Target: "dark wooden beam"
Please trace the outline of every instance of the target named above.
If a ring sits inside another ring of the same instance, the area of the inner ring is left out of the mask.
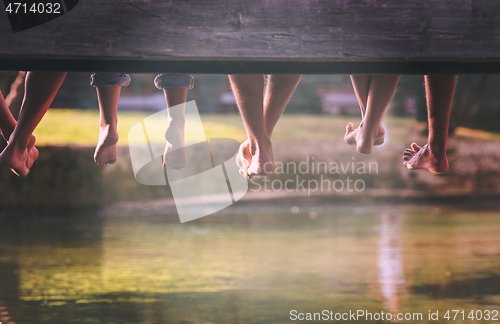
[[[179,0],[164,1],[132,0],[71,0],[70,10],[50,21],[32,28],[14,33],[8,19],[0,19],[0,70],[122,71],[129,72],[216,73],[287,73],[320,74],[395,73],[410,74],[453,73],[500,73],[500,0],[436,0],[430,1],[412,0],[398,1],[376,0]]]
[[[50,59],[31,58],[27,59],[0,59],[0,70],[33,70],[83,72],[100,72],[157,73],[224,74],[233,74],[237,73],[248,74],[348,74],[500,74],[500,61],[414,61],[400,62],[386,61],[372,62],[354,61],[349,62],[341,61],[314,61],[282,60],[276,61],[256,59],[252,60],[209,60],[205,59],[191,60],[167,60],[163,61],[141,60],[77,59],[58,58]]]

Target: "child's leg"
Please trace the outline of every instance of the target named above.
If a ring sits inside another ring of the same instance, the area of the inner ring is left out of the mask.
[[[43,117],[53,100],[66,75],[66,72],[36,72],[28,72],[26,79],[25,95],[18,122],[10,138],[8,145],[0,155],[0,162],[21,176],[26,176],[29,172],[31,166],[30,159],[30,152],[34,144],[34,138],[32,134],[34,130]]]
[[[184,134],[185,128],[185,105],[187,98],[187,90],[193,88],[194,84],[194,79],[191,75],[173,74],[160,74],[155,79],[155,86],[160,89],[163,89],[169,118],[168,125],[165,133],[165,137],[167,141],[163,157],[163,166],[165,170],[179,170],[185,168],[187,164],[187,158],[185,146],[185,138]]]
[[[379,144],[383,143],[383,136],[385,131],[380,126],[381,120],[386,109],[396,89],[400,76],[398,75],[370,75],[369,80],[368,89],[364,116],[358,128],[354,129],[352,123],[348,124],[345,139],[346,143],[351,144],[356,144],[357,151],[362,154],[367,154],[371,153],[374,143]],[[361,97],[360,103],[360,107],[364,106],[363,97],[358,95],[358,101]],[[356,84],[356,77],[353,77],[353,84]]]
[[[269,139],[271,138],[274,128],[282,114],[296,87],[300,80],[301,75],[270,75],[267,84],[265,91],[263,106],[264,111],[263,115],[266,132]],[[252,160],[252,156],[250,152],[250,141],[248,138],[240,147],[240,153],[238,156],[237,162],[240,167],[240,173],[246,175],[249,167]]]
[[[446,155],[446,147],[448,135],[449,123],[453,97],[455,90],[457,75],[427,75],[425,79],[426,96],[427,102],[429,131],[428,142],[425,146],[421,147],[414,143],[412,144],[411,149],[406,149],[403,157],[405,166],[409,169],[419,169],[424,168],[434,173],[443,173],[447,171],[448,167],[448,163]]]
[[[249,144],[249,150],[252,157],[248,169],[248,176],[273,172],[275,167],[272,145],[267,133],[264,120],[264,110],[263,106],[264,96],[264,75],[229,75],[230,83],[240,111],[248,138]],[[245,161],[237,161],[237,163],[245,163]],[[240,166],[246,168],[248,165]]]
[[[117,144],[118,140],[117,123],[117,113],[119,98],[122,86],[127,86],[130,82],[130,78],[127,74],[121,73],[95,73],[91,75],[91,85],[96,87],[99,105],[100,114],[99,125],[99,137],[94,156],[94,160],[98,165],[112,164],[117,161]]]

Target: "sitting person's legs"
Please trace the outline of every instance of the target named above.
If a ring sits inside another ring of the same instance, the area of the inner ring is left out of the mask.
[[[12,170],[17,174],[21,176],[26,176],[33,162],[33,158],[35,154],[33,150],[34,140],[32,133],[47,111],[66,75],[66,72],[47,72],[37,71],[35,72],[29,72],[26,77],[25,95],[18,122],[10,137],[8,145],[0,155],[0,162]]]
[[[351,75],[352,84],[362,113],[362,121],[356,130],[353,123],[349,123],[346,128],[346,133],[344,138],[346,143],[351,145],[355,145],[358,152],[362,154],[370,154],[374,145],[381,145],[384,141],[385,131],[381,124],[381,120],[385,111],[393,96],[400,77],[399,75]]]
[[[4,139],[9,142],[10,137],[16,126],[17,122],[13,116],[1,92],[0,93],[0,131]],[[31,134],[30,141],[28,148],[28,157],[26,161],[26,165],[28,169],[32,166],[34,161],[38,158],[39,152],[34,146],[35,140],[35,136]]]
[[[405,166],[409,169],[427,169],[432,172],[437,174],[446,172],[448,169],[448,162],[446,154],[446,149],[449,127],[449,122],[455,88],[457,77],[456,75],[426,75],[425,80],[426,98],[427,102],[429,134],[428,135],[428,143],[421,148],[417,143],[413,143],[410,148],[406,149],[403,156]]]
[[[1,92],[0,93],[0,130],[2,135],[4,139],[8,142],[11,135],[17,123],[10,110]]]
[[[238,106],[241,112],[248,138],[240,147],[240,153],[237,158],[237,163],[240,168],[240,173],[244,176],[249,177],[259,174],[265,174],[273,172],[275,168],[274,156],[270,139],[275,126],[287,104],[301,77],[300,75],[270,75],[264,91],[264,76],[260,75],[229,75],[231,84],[237,100]]]
[[[99,125],[99,137],[94,156],[95,163],[102,165],[115,163],[117,160],[117,144],[118,140],[117,123],[117,113],[119,98],[122,86],[127,86],[130,82],[130,78],[127,74],[121,73],[95,73],[91,75],[91,85],[96,87],[98,98],[100,114]]]
[[[168,113],[168,125],[165,133],[165,137],[167,141],[163,157],[163,166],[165,170],[180,170],[187,166],[187,159],[184,136],[185,120],[185,105],[187,98],[187,90],[193,88],[194,84],[194,79],[191,75],[177,74],[160,74],[155,79],[155,86],[160,89],[163,89]]]

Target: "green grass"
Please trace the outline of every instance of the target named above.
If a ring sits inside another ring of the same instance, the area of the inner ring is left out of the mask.
[[[99,117],[98,111],[59,109],[50,109],[35,131],[38,146],[61,145],[74,145],[91,146],[96,144],[98,139],[99,129],[98,125]],[[212,115],[207,118],[203,118],[203,123],[207,137],[232,137],[242,142],[245,138],[245,133],[241,119],[238,115],[232,115],[216,116]],[[152,114],[149,112],[120,112],[118,115],[118,131],[120,139],[119,145],[128,145],[128,133],[133,126],[140,122],[145,118]],[[189,122],[186,126],[186,136],[189,140]]]
[[[96,144],[99,130],[98,126],[99,114],[97,110],[50,109],[35,132],[38,146],[59,145],[73,145],[92,146]],[[273,142],[298,142],[321,141],[342,141],[346,124],[351,121],[357,125],[361,117],[345,116],[311,115],[284,115],[280,120],[272,136]],[[223,137],[233,138],[241,142],[245,140],[246,136],[241,117],[237,114],[229,115],[202,115],[202,120],[207,138]],[[118,117],[118,129],[120,140],[119,145],[128,145],[128,133],[132,127],[151,114],[150,112],[119,112]],[[385,123],[390,131],[391,140],[398,139],[404,140],[409,128],[417,123],[410,118],[387,117]],[[186,126],[186,135],[188,141],[190,137],[190,126],[189,121]],[[167,127],[159,124],[154,127]]]

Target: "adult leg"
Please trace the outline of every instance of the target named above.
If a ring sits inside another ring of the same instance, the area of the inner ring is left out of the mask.
[[[167,141],[163,157],[163,166],[165,170],[179,170],[185,168],[187,164],[187,158],[185,146],[185,105],[187,98],[187,93],[188,89],[192,89],[194,85],[194,79],[191,75],[175,74],[160,74],[155,79],[155,86],[160,89],[163,89],[168,113],[168,125],[165,133],[165,137]]]
[[[371,79],[371,75],[351,75],[350,77],[352,82],[353,88],[359,104],[362,116],[364,118],[366,111],[370,83]]]
[[[266,133],[268,138],[271,139],[274,128],[282,114],[296,87],[300,81],[301,75],[286,75],[271,75],[269,76],[263,100],[263,117]],[[251,164],[252,159],[250,139],[247,139],[240,147],[240,154],[238,155],[237,162],[240,167],[240,172],[244,175],[249,175],[248,168]],[[264,164],[265,171],[272,166],[270,164],[267,168]],[[274,169],[274,158],[273,160],[273,171]]]
[[[371,79],[371,75],[350,75],[354,91],[358,101],[360,107],[362,118],[363,119],[365,115],[366,111],[370,83]],[[353,133],[355,130],[354,124],[351,121],[346,127],[346,133],[344,139],[347,144],[351,145],[355,145],[356,143]],[[373,145],[381,145],[384,141],[385,129],[379,124],[379,129],[377,137]]]
[[[9,107],[0,91],[0,130],[3,137],[8,143],[10,138],[15,128],[17,122],[13,116]],[[38,150],[34,146],[35,140],[36,140],[34,135],[31,135],[30,140],[28,147],[28,154],[26,162],[28,169],[33,165],[34,161],[38,158],[39,154]]]
[[[96,89],[98,98],[100,114],[99,123],[99,136],[94,155],[94,160],[98,165],[112,164],[117,161],[117,143],[119,139],[117,129],[117,111],[119,98],[121,90],[121,86],[110,86],[108,87],[97,87]]]
[[[30,156],[29,152],[33,148],[34,142],[32,135],[34,130],[43,117],[53,100],[66,75],[66,72],[45,72],[38,71],[34,72],[28,72],[26,79],[25,91],[25,95],[18,122],[10,138],[8,145],[0,155],[0,162],[12,170],[17,174],[24,177],[29,173],[30,163]]]
[[[94,156],[94,160],[98,165],[112,164],[117,161],[117,143],[119,139],[117,129],[117,113],[119,98],[122,86],[127,86],[130,82],[130,76],[124,73],[95,73],[91,75],[91,85],[96,87],[98,99],[100,115],[99,122],[99,137]]]
[[[411,148],[406,149],[403,156],[404,164],[409,169],[427,169],[432,172],[437,174],[446,172],[448,169],[448,161],[446,155],[446,146],[447,142],[450,116],[457,77],[456,75],[427,75],[425,78],[426,98],[427,102],[429,131],[427,144],[421,147],[416,143],[412,143]]]
[[[263,105],[264,97],[264,75],[230,75],[229,77],[232,89],[235,96],[243,121],[248,138],[248,144],[251,157],[251,161],[237,161],[237,163],[245,163],[244,168],[247,169],[247,176],[270,173],[274,171],[275,167],[272,145],[267,133],[264,120],[264,109]]]
[[[0,93],[0,130],[4,139],[8,142],[11,135],[17,123],[10,110],[1,92]]]
[[[19,116],[20,109],[22,104],[24,93],[24,87],[26,75],[26,71],[19,71],[17,76],[15,80],[11,85],[10,90],[8,94],[5,98],[5,101],[11,112],[14,117],[15,118]]]
[[[346,128],[346,134],[344,138],[347,144],[356,144],[357,151],[362,154],[370,154],[374,145],[379,145],[383,143],[385,131],[381,125],[381,120],[386,109],[396,89],[400,76],[398,75],[372,75],[367,78],[364,76],[352,76],[353,84],[358,101],[362,112],[363,118],[357,129],[355,129],[353,124],[349,123]],[[367,93],[366,97],[362,94]]]
[[[281,74],[279,75],[269,75],[267,86],[265,91],[264,102],[264,121],[268,137],[271,139],[274,128],[282,114],[300,80],[301,75],[289,75]]]

